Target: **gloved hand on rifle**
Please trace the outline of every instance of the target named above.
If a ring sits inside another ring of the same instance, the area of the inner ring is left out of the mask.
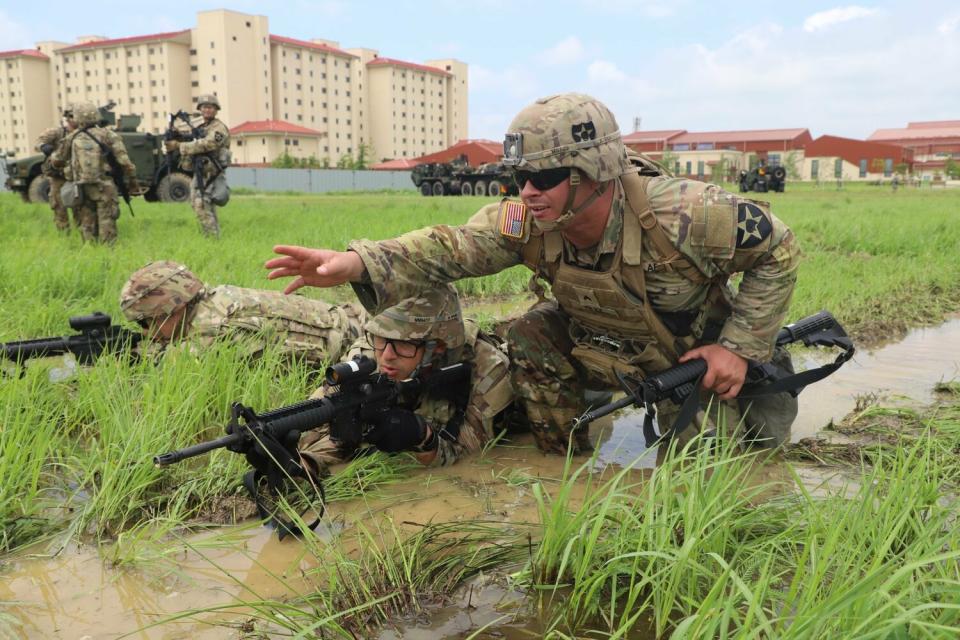
[[[394,408],[380,412],[368,418],[374,428],[366,434],[365,440],[385,452],[413,451],[421,453],[434,450],[437,444],[436,434],[432,432],[428,435],[428,428],[424,421],[412,411],[399,408]]]
[[[164,140],[164,145],[165,149],[168,153],[173,151],[179,148],[180,141],[174,139]]]

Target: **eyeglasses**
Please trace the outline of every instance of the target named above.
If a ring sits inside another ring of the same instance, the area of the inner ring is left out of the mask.
[[[386,338],[368,333],[367,336],[368,342],[376,352],[381,353],[386,350],[387,345],[391,345],[394,351],[398,356],[406,358],[415,357],[419,349],[425,345],[422,341],[410,341]]]
[[[561,168],[549,169],[537,171],[514,170],[514,180],[521,191],[529,180],[536,189],[542,191],[550,190],[569,178],[570,174],[570,168]]]

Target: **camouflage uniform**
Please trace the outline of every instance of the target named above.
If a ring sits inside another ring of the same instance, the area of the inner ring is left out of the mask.
[[[541,292],[540,280],[551,284],[555,301],[541,302],[511,326],[508,336],[514,390],[523,399],[538,445],[546,451],[566,452],[572,420],[584,411],[583,388],[617,388],[613,368],[640,377],[670,368],[681,354],[696,345],[715,342],[748,360],[770,361],[776,334],[784,320],[795,283],[800,252],[794,235],[763,203],[741,198],[710,184],[667,176],[647,161],[643,170],[630,163],[612,115],[602,104],[584,95],[567,94],[538,101],[515,118],[510,130],[530,137],[510,150],[511,134],[504,145],[508,155],[537,158],[536,170],[571,166],[571,193],[577,171],[615,190],[610,214],[599,244],[580,250],[565,240],[559,229],[532,223],[521,202],[486,205],[462,227],[436,226],[380,242],[354,241],[349,248],[360,255],[366,268],[365,294],[382,307],[423,287],[425,278],[438,283],[495,273],[522,263],[535,272],[530,284]],[[796,403],[778,394],[772,414],[781,417],[778,423],[750,425],[769,446],[786,440],[796,409]],[[586,433],[573,434],[574,451],[590,449]],[[661,425],[669,426],[675,407],[661,407]],[[571,217],[572,192],[558,225]],[[736,292],[729,283],[730,275],[744,274]],[[726,406],[735,421],[737,405],[732,402]]]
[[[35,150],[43,152],[42,147],[47,146],[53,150],[47,156],[41,166],[41,173],[47,178],[49,185],[49,203],[54,215],[55,226],[60,231],[69,231],[70,223],[66,208],[63,204],[60,193],[62,187],[65,181],[63,171],[53,166],[50,159],[53,152],[57,151],[66,139],[69,133],[65,126],[50,127],[41,133],[35,146]]]
[[[186,170],[195,172],[191,190],[191,201],[204,235],[219,237],[220,229],[215,206],[211,198],[211,189],[214,180],[221,176],[230,162],[229,150],[230,144],[230,136],[228,127],[216,117],[200,125],[201,137],[192,141],[180,143],[179,148],[181,155],[181,166]],[[200,96],[197,107],[207,104],[213,104],[219,110],[220,106],[215,96]]]
[[[91,103],[80,103],[75,106],[74,114],[78,129],[69,135],[60,149],[51,156],[52,165],[63,167],[66,179],[79,185],[82,191],[82,202],[73,209],[84,241],[98,240],[110,244],[116,241],[117,234],[116,220],[119,216],[118,189],[108,174],[109,168],[105,154],[100,145],[112,151],[124,173],[124,178],[129,188],[136,188],[135,167],[130,160],[121,138],[115,132],[97,125],[100,116],[96,106]]]
[[[338,306],[300,296],[287,296],[280,292],[258,290],[225,285],[208,288],[184,266],[170,261],[149,263],[133,274],[123,288],[120,297],[121,310],[128,319],[140,323],[147,319],[162,319],[187,306],[182,335],[192,346],[209,347],[217,340],[228,337],[240,343],[249,355],[258,356],[270,345],[279,345],[282,353],[301,359],[314,368],[319,368],[328,362],[340,359],[347,347],[359,337],[367,314],[358,304]]]
[[[504,426],[514,398],[509,380],[508,359],[498,340],[485,334],[471,320],[463,321],[455,291],[448,285],[401,302],[394,310],[404,304],[430,310],[436,309],[447,300],[455,303],[458,317],[455,341],[445,338],[444,343],[460,341],[460,346],[447,349],[432,366],[441,367],[460,362],[471,363],[471,376],[468,384],[450,396],[449,389],[426,392],[410,407],[438,436],[437,454],[430,464],[434,466],[450,465],[466,455],[477,452],[494,437],[496,431]],[[357,453],[330,437],[328,426],[304,433],[300,443],[301,454],[315,462],[319,468],[348,459]],[[367,331],[381,335],[383,326],[389,326],[393,331],[392,338],[413,337],[404,321],[396,322],[384,317],[392,310],[388,310],[367,324]],[[348,359],[360,353],[374,358],[374,350],[365,336],[351,346]],[[313,397],[323,397],[328,389],[320,388]],[[410,309],[400,308],[404,314]],[[435,336],[434,330],[427,337]]]

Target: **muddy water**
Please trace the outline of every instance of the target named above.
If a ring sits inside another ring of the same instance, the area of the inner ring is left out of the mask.
[[[222,614],[149,626],[178,612],[245,600],[281,597],[301,588],[300,573],[318,562],[295,540],[278,541],[270,531],[260,526],[228,527],[223,533],[198,535],[157,549],[167,560],[145,563],[137,569],[114,569],[94,549],[69,547],[54,557],[36,551],[0,559],[0,638],[116,638],[201,640],[238,637],[238,630],[225,626]],[[389,515],[400,521],[426,523],[478,518],[506,522],[535,522],[539,519],[529,487],[530,478],[542,479],[548,493],[562,474],[562,461],[538,453],[526,439],[496,448],[483,459],[468,461],[449,469],[415,471],[410,479],[389,488],[390,496],[330,505],[329,522],[348,529],[355,522]],[[933,384],[957,377],[960,370],[960,318],[954,318],[939,327],[913,331],[901,342],[871,351],[863,350],[837,373],[801,394],[801,411],[793,438],[808,436],[852,410],[858,395],[905,396],[916,402],[928,401]],[[522,597],[499,584],[479,579],[460,592],[449,606],[433,612],[429,625],[401,621],[383,632],[380,638],[454,638],[488,624],[496,637],[525,638],[538,636],[536,623],[500,621],[516,610]],[[654,452],[645,454],[641,430],[642,412],[634,411],[597,422],[594,427],[601,463],[653,467]],[[758,475],[758,481],[790,481],[783,468],[773,464]],[[799,477],[811,485],[823,482],[823,474],[801,468]],[[807,353],[797,359],[809,366],[825,359],[823,354]],[[247,617],[237,612],[227,619],[234,624]],[[330,539],[330,531],[319,530],[321,538]]]

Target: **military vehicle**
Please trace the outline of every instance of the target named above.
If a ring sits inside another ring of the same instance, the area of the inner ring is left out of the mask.
[[[130,195],[142,195],[147,201],[184,202],[189,200],[192,174],[179,168],[179,151],[166,155],[163,144],[163,137],[147,132],[137,132],[141,119],[138,115],[120,115],[119,120],[113,112],[114,103],[109,103],[99,109],[101,117],[100,126],[113,126],[122,139],[131,160],[135,164],[140,191]],[[7,188],[20,194],[25,202],[47,202],[49,195],[49,182],[41,173],[41,165],[44,159],[42,153],[18,159],[7,158],[5,167],[7,178],[5,183]]]
[[[485,163],[476,168],[469,166],[465,157],[461,156],[449,163],[426,163],[415,166],[411,173],[411,180],[424,196],[460,195],[480,195],[492,197],[500,197],[519,194],[511,172],[500,163]]]
[[[784,192],[786,179],[786,171],[784,167],[780,166],[768,167],[762,163],[751,171],[741,170],[739,177],[739,191],[742,193],[751,191],[760,192],[774,191],[777,192]]]

